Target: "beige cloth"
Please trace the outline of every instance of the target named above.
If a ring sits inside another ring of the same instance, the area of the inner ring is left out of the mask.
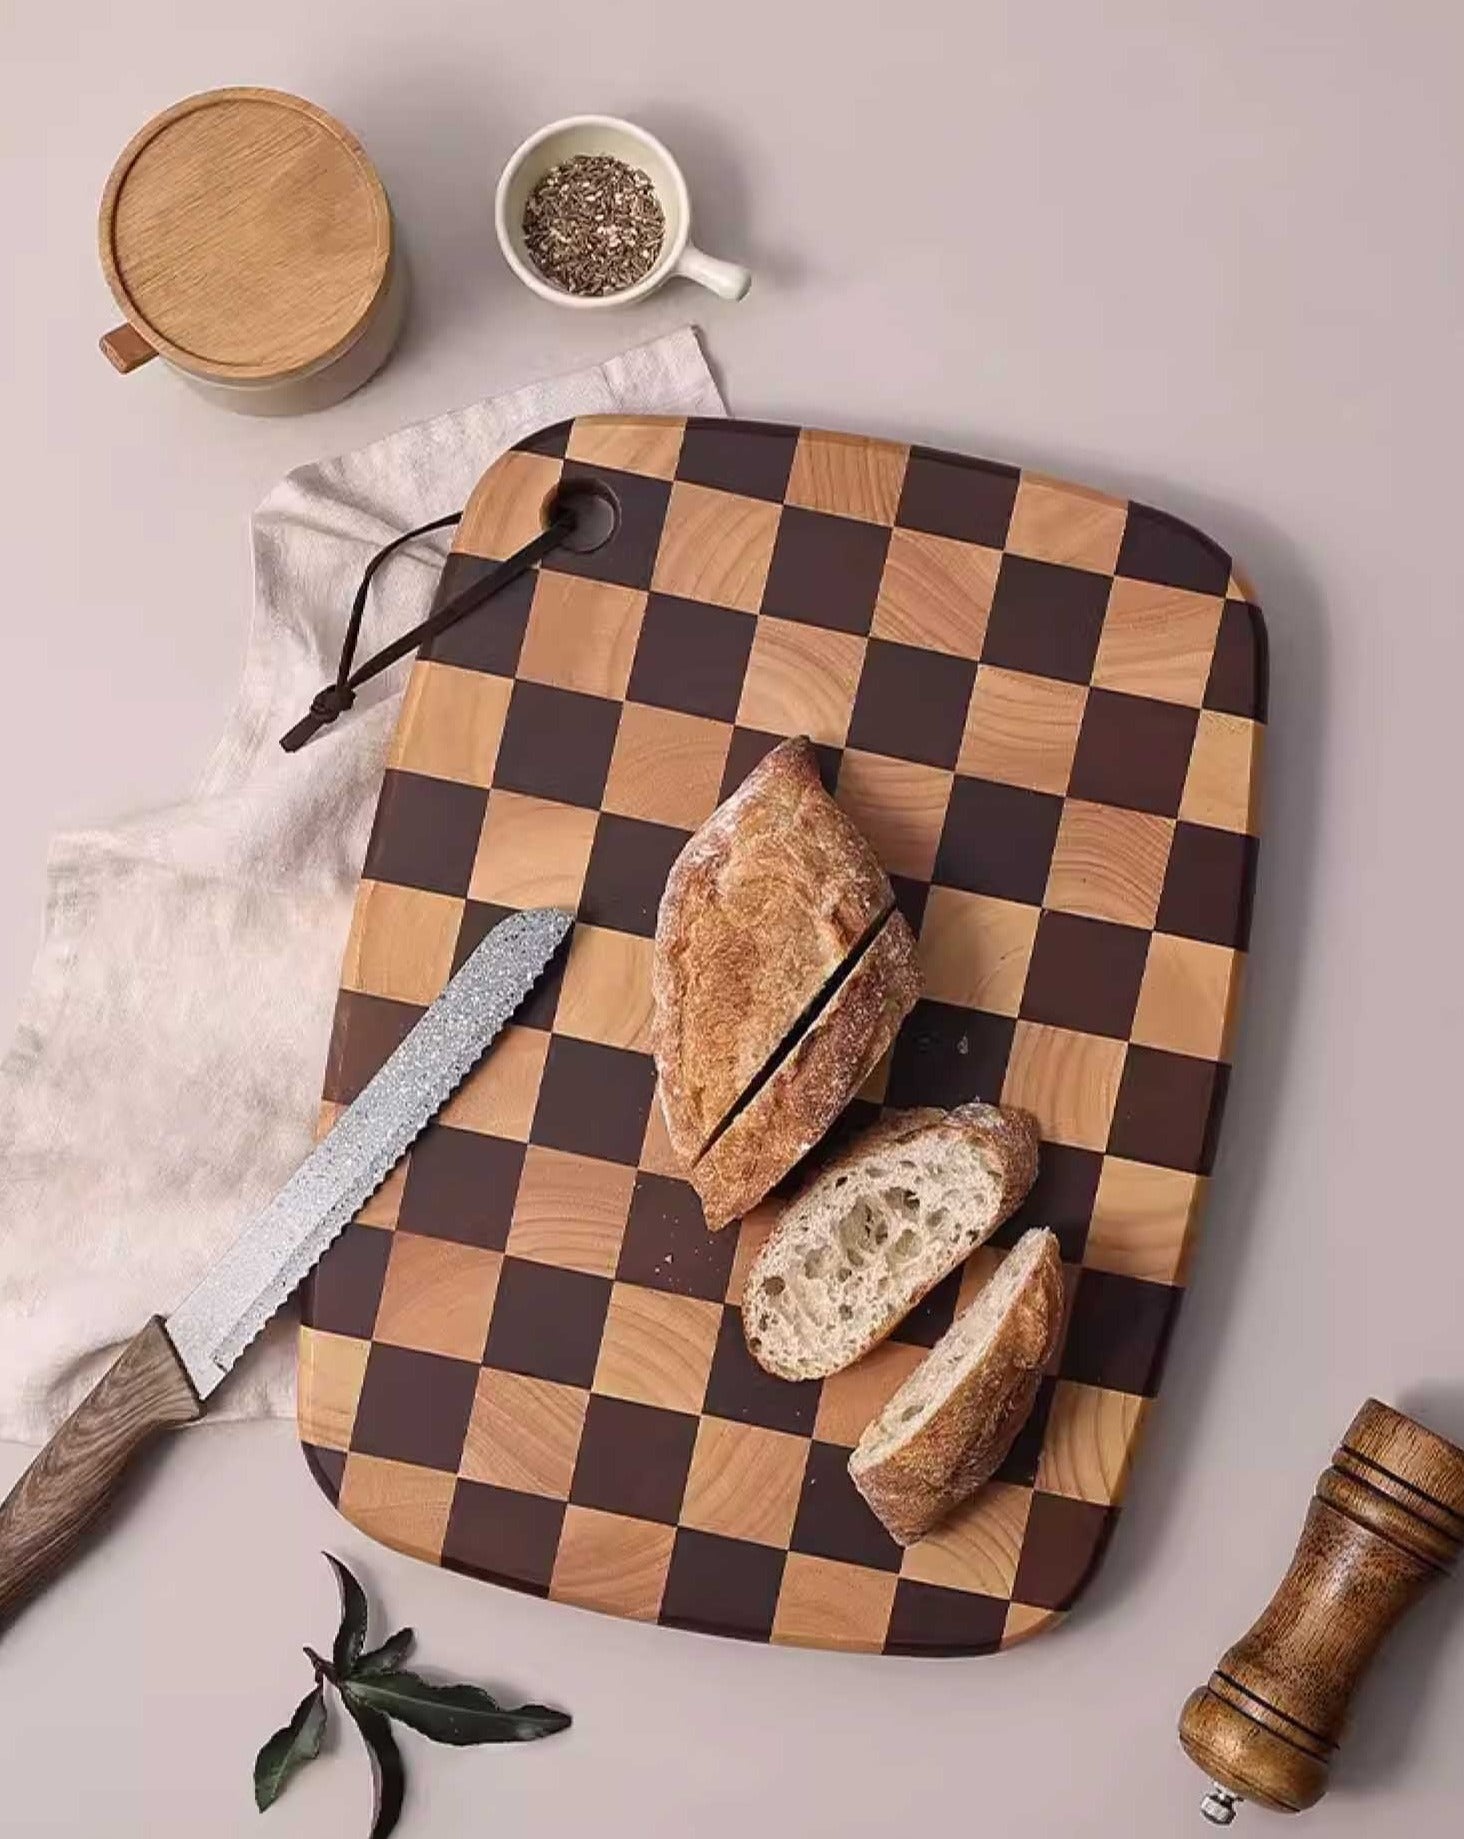
[[[111,1351],[155,1312],[166,1312],[310,1148],[344,938],[406,664],[368,685],[350,714],[291,757],[276,742],[333,672],[344,624],[363,565],[391,537],[460,506],[496,454],[534,429],[577,414],[622,411],[722,414],[719,394],[690,328],[605,362],[405,429],[355,453],[298,469],[269,494],[252,519],[256,604],[241,691],[226,733],[191,799],[161,813],[56,839],[50,855],[47,925],[15,1042],[0,1068],[0,1438],[42,1441],[94,1380]],[[363,658],[425,615],[451,531],[402,551],[374,582],[358,655]],[[293,1338],[280,1322],[251,1349],[218,1395],[212,1417],[287,1415],[293,1408]]]

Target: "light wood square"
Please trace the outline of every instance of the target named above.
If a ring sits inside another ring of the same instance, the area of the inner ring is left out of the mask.
[[[1065,1612],[1025,1604],[1015,1601],[1009,1604],[999,1650],[1005,1651],[1058,1626],[1064,1619]]]
[[[652,577],[654,591],[755,614],[760,605],[776,537],[781,506],[684,482],[674,483]]]
[[[1247,718],[1211,710],[1201,710],[1179,813],[1182,820],[1242,834],[1256,834],[1256,811],[1263,728]]]
[[[1225,946],[1157,933],[1151,938],[1131,1039],[1142,1044],[1217,1061],[1230,1059],[1232,1025],[1239,1008],[1234,996],[1243,959]]]
[[[800,432],[785,498],[787,504],[887,525],[893,524],[900,499],[909,453],[908,446],[843,434],[806,430]]]
[[[754,1425],[706,1416],[700,1422],[680,1517],[682,1524],[709,1533],[785,1549],[791,1539],[809,1446],[807,1439]]]
[[[982,665],[978,670],[958,760],[958,770],[966,775],[1054,794],[1066,793],[1086,703],[1087,687]]]
[[[511,1025],[505,1029],[442,1110],[441,1117],[446,1124],[512,1140],[527,1141],[551,1036],[539,1030]]]
[[[992,1481],[964,1502],[915,1545],[905,1551],[900,1575],[927,1584],[1005,1598],[1011,1596],[1031,1505],[1030,1488]]]
[[[1044,900],[1047,908],[1148,929],[1155,924],[1174,832],[1174,821],[1162,816],[1068,798],[1063,807]]]
[[[937,884],[930,888],[919,940],[923,995],[939,1002],[1015,1017],[1020,1005],[1040,915],[1038,907],[958,890]]]
[[[464,908],[460,899],[398,884],[363,880],[359,885],[341,971],[342,987],[416,1005],[431,1004],[448,980]]]
[[[377,1341],[476,1362],[482,1358],[500,1276],[501,1256],[495,1251],[398,1230],[394,1235],[374,1332]]]
[[[671,1146],[658,1091],[649,1112],[645,1134],[639,1158],[639,1167],[647,1172],[672,1177],[684,1177],[686,1168]]]
[[[916,530],[896,528],[891,533],[873,620],[873,635],[885,639],[977,660],[981,655],[1001,560],[1001,551]]]
[[[843,753],[836,794],[839,803],[866,836],[888,873],[924,881],[931,878],[954,774],[918,763],[851,749]]]
[[[429,1562],[440,1561],[457,1480],[454,1474],[402,1462],[352,1453],[346,1459],[338,1503],[340,1512],[360,1530],[384,1545]]]
[[[613,1287],[594,1380],[595,1391],[670,1410],[694,1413],[701,1409],[721,1320],[721,1307],[716,1303],[619,1282]]]
[[[550,1599],[645,1621],[654,1621],[660,1608],[675,1540],[675,1528],[570,1504],[562,1526],[549,1588]]]
[[[744,680],[737,720],[741,725],[784,736],[807,734],[813,741],[841,747],[845,741],[863,663],[866,642],[859,636],[765,616],[759,619]]]
[[[869,1652],[881,1651],[890,1620],[897,1582],[897,1575],[790,1551],[786,1561],[771,1638],[774,1643]]]
[[[298,1432],[302,1442],[337,1451],[348,1449],[371,1342],[302,1326],[299,1336],[298,1358],[299,1386]]]
[[[569,459],[592,465],[668,480],[673,479],[680,453],[685,426],[684,418],[615,415],[604,417],[580,417],[574,422],[566,450]]]
[[[1223,607],[1222,598],[1120,577],[1113,581],[1093,673],[1094,684],[1111,690],[1199,707],[1203,700],[1210,673]]]
[[[578,905],[598,820],[595,811],[496,789],[490,793],[468,891],[473,900],[514,907],[557,906],[572,909]]]
[[[1061,1379],[1054,1392],[1036,1478],[1037,1489],[1096,1504],[1116,1504],[1121,1498],[1149,1401],[1142,1397]]]
[[[852,1448],[901,1384],[927,1356],[927,1348],[886,1340],[851,1366],[825,1379],[820,1392],[814,1434],[819,1441]]]
[[[603,801],[605,811],[688,830],[698,827],[719,804],[719,791],[732,735],[732,726],[711,719],[630,702],[622,710]]]
[[[548,569],[538,575],[517,673],[522,678],[612,700],[621,700],[625,696],[646,604],[645,593]]]
[[[1007,551],[1042,561],[1080,567],[1111,574],[1116,566],[1127,516],[1126,502],[1037,474],[1024,472],[1020,479],[1006,544]]]
[[[420,659],[410,675],[388,755],[388,766],[477,786],[491,785],[512,686],[511,679]]]
[[[649,1052],[653,1007],[651,980],[654,945],[652,939],[582,924],[575,927],[555,1016],[555,1032],[620,1048]]]
[[[455,541],[455,549],[487,559],[505,559],[539,535],[545,526],[544,510],[561,479],[562,462],[554,457],[512,450],[502,455],[479,482],[465,508]]]
[[[527,1150],[515,1202],[514,1215],[505,1248],[509,1255],[603,1277],[612,1277],[617,1266],[635,1181],[635,1169],[530,1143]]]
[[[1204,1179],[1194,1174],[1109,1156],[1104,1158],[1083,1258],[1083,1266],[1156,1282],[1184,1283],[1192,1237],[1206,1187]]]
[[[1043,1137],[1054,1142],[1097,1150],[1106,1146],[1124,1064],[1125,1042],[1027,1021],[1018,1021],[1002,1090],[1001,1103],[1027,1110],[1037,1118]]]
[[[774,1199],[761,1202],[743,1217],[740,1225],[726,1295],[727,1302],[740,1307],[747,1273],[752,1263],[781,1218],[785,1202]]]
[[[465,1479],[552,1498],[568,1498],[590,1394],[582,1389],[516,1373],[486,1368],[480,1370],[460,1467]]]

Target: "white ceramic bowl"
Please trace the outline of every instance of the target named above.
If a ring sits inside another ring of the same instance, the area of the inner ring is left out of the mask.
[[[579,309],[600,309],[627,305],[646,298],[675,275],[695,281],[725,300],[740,300],[752,283],[747,268],[709,256],[690,243],[690,201],[684,176],[672,155],[656,137],[626,120],[602,115],[580,115],[553,122],[526,139],[509,159],[499,180],[495,198],[495,225],[504,257],[518,278],[535,294],[558,305]],[[528,196],[541,177],[553,166],[578,154],[608,154],[644,171],[654,186],[665,217],[665,236],[661,252],[652,269],[640,281],[615,293],[597,296],[574,294],[547,279],[528,256],[523,237],[523,213]]]

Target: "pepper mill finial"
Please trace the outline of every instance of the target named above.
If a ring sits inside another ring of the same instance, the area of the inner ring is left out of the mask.
[[[1388,1631],[1432,1581],[1449,1573],[1464,1544],[1464,1451],[1375,1398],[1361,1408],[1319,1480],[1291,1565],[1270,1603],[1248,1633],[1225,1653],[1207,1684],[1189,1696],[1178,1731],[1185,1751],[1212,1779],[1201,1810],[1216,1825],[1230,1825],[1241,1799],[1284,1813],[1305,1810],[1322,1797],[1356,1686]]]

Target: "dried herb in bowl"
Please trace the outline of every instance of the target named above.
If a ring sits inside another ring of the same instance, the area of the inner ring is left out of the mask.
[[[665,217],[653,184],[645,172],[609,154],[581,154],[559,163],[539,178],[524,206],[523,227],[526,252],[547,280],[571,293],[598,297],[620,292],[646,277],[657,261],[665,238]]]

